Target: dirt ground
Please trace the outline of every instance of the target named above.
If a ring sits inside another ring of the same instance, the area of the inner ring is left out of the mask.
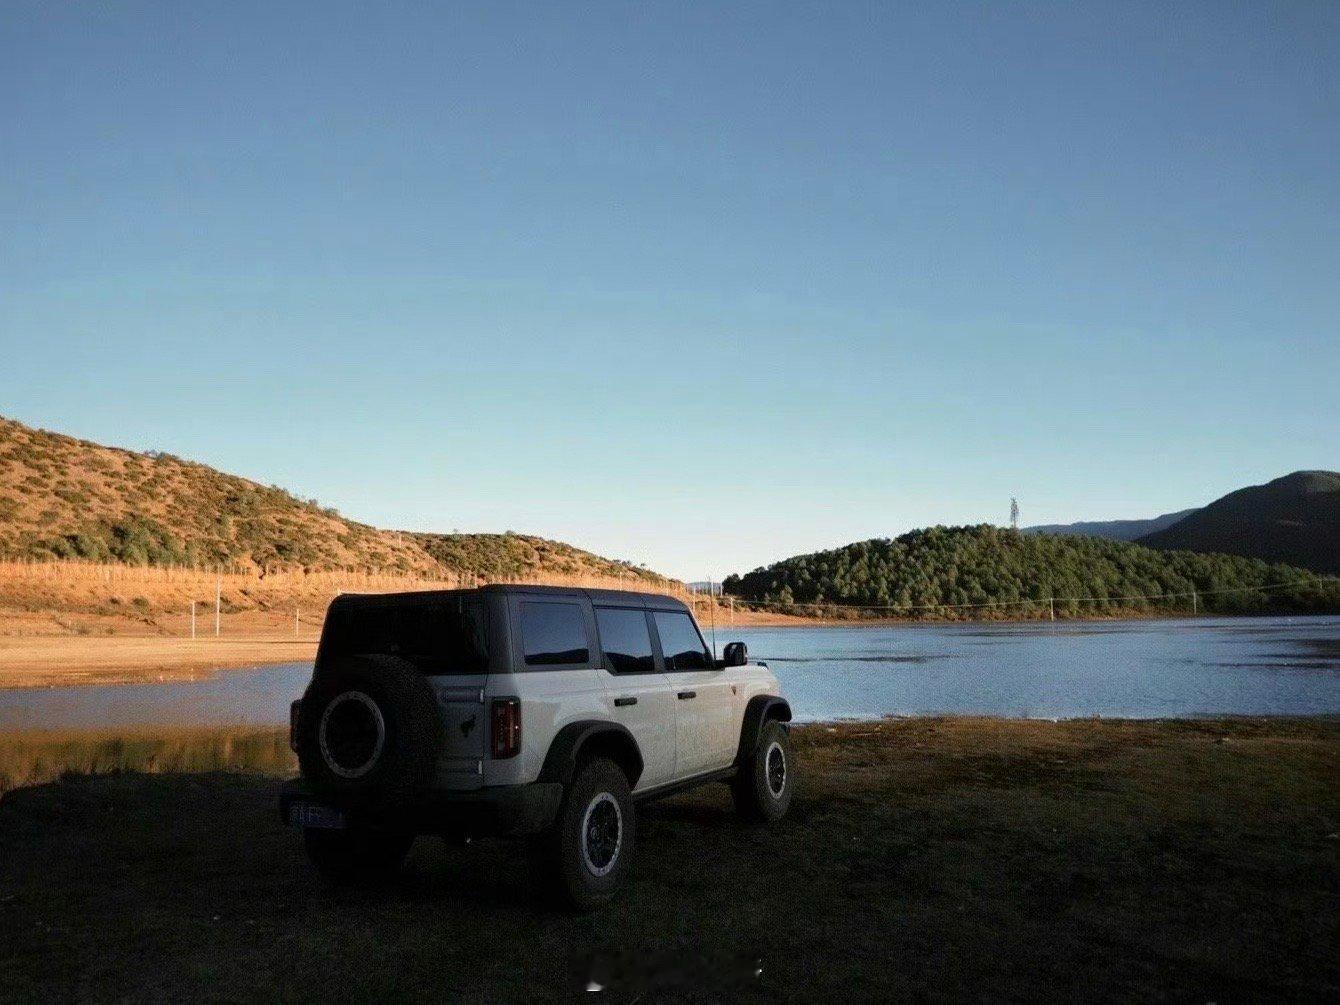
[[[35,687],[196,679],[225,670],[313,659],[316,647],[316,638],[224,638],[104,637],[51,636],[29,637],[0,636],[0,688]]]
[[[399,880],[382,889],[336,890],[318,880],[274,810],[279,775],[289,768],[281,738],[246,740],[248,773],[187,774],[184,738],[138,748],[156,774],[68,775],[61,781],[16,789],[0,802],[0,999],[269,1000],[546,1000],[580,991],[594,978],[620,999],[1033,1000],[1334,1001],[1340,993],[1340,720],[1251,719],[1162,722],[1077,721],[1057,723],[968,718],[899,720],[795,730],[801,783],[789,817],[769,829],[740,823],[720,785],[678,796],[640,812],[634,880],[617,903],[586,917],[556,913],[535,901],[521,846],[496,840],[455,847],[423,837]],[[202,766],[219,765],[220,737],[211,733]],[[29,737],[26,757],[44,741]]]

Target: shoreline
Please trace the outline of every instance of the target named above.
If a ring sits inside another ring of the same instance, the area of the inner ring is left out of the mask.
[[[37,689],[68,686],[151,683],[203,680],[221,673],[293,662],[309,662],[314,658],[317,642],[315,638],[286,639],[257,637],[188,639],[153,636],[115,636],[103,637],[65,636],[0,636],[0,690]]]

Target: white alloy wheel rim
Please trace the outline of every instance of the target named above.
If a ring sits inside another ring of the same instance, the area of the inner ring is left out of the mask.
[[[603,877],[612,871],[618,862],[622,844],[623,817],[619,803],[611,793],[601,792],[596,795],[587,806],[582,821],[580,836],[583,859],[588,870],[597,877]]]
[[[780,742],[774,740],[769,746],[765,753],[764,763],[766,780],[769,792],[774,799],[780,799],[784,792],[787,778],[787,767],[785,751]]]
[[[385,722],[380,708],[371,697],[360,691],[350,690],[337,695],[325,708],[318,729],[319,746],[324,762],[331,771],[342,778],[358,778],[368,773],[376,764],[384,747],[386,736]],[[351,737],[340,735],[342,731],[350,729],[357,721],[360,711],[368,718],[358,726],[363,734],[372,733],[373,739],[370,752],[350,765],[348,759],[351,748],[367,747],[366,736]],[[331,735],[332,720],[337,714],[341,717],[336,722],[336,736]]]

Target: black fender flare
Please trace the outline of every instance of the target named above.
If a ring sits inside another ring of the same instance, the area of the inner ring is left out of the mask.
[[[551,742],[538,778],[539,782],[557,782],[567,787],[572,781],[584,750],[590,750],[592,743],[617,761],[628,772],[630,789],[636,785],[644,766],[643,759],[635,739],[626,727],[618,723],[598,720],[582,720],[563,726]]]
[[[744,714],[738,748],[735,762],[737,766],[745,764],[754,752],[757,746],[760,733],[765,722],[775,719],[784,722],[790,722],[792,718],[791,706],[784,698],[774,695],[757,695],[750,699]]]

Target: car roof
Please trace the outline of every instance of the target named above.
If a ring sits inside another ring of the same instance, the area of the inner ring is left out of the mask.
[[[487,594],[513,594],[554,598],[565,597],[587,599],[596,604],[642,607],[650,609],[685,611],[690,610],[685,602],[675,597],[654,592],[599,589],[531,584],[491,584],[482,587],[448,590],[405,591],[396,593],[360,594],[342,593],[341,599],[377,599],[381,600],[443,598]]]

